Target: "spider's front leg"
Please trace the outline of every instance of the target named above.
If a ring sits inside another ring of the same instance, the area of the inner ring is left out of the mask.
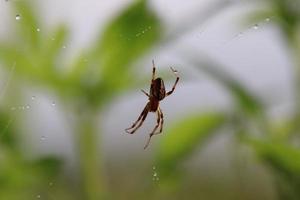
[[[146,96],[150,97],[150,96],[147,92],[142,89],[141,90]]]
[[[175,74],[176,78],[175,84],[173,86],[171,91],[167,92],[166,96],[167,96],[171,95],[174,91],[179,80],[179,76],[177,75],[178,71],[174,69],[171,67],[170,67],[173,73]]]
[[[138,118],[133,124],[132,126],[124,130],[128,133],[131,134],[132,134],[140,127],[146,118],[148,114],[149,110],[149,103],[147,103],[147,104]],[[140,120],[140,122],[137,126],[137,124]],[[131,129],[133,129],[132,131],[128,131]]]
[[[154,81],[155,77],[155,73],[156,69],[155,64],[153,59],[152,61],[153,68],[152,71],[152,81]]]

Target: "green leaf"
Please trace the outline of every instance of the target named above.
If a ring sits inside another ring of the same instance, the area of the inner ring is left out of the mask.
[[[96,47],[93,55],[99,60],[101,67],[101,76],[104,83],[111,89],[125,88],[128,85],[133,76],[129,74],[131,64],[147,52],[160,38],[160,24],[158,19],[154,13],[150,9],[146,0],[139,0],[129,7],[109,24],[103,33],[101,38]]]
[[[14,2],[14,7],[16,15],[20,15],[20,18],[16,23],[18,30],[17,32],[19,37],[23,39],[18,42],[21,42],[25,44],[31,49],[35,49],[38,47],[40,40],[39,34],[36,29],[39,28],[38,18],[34,12],[32,8],[32,5],[25,0],[26,1],[18,1]]]
[[[235,101],[238,105],[241,110],[250,115],[253,115],[258,116],[262,114],[264,112],[262,103],[259,101],[257,97],[238,81],[234,79],[231,75],[222,69],[220,65],[212,60],[201,58],[194,56],[188,56],[187,59],[192,64],[197,67],[202,71],[206,73],[216,80],[221,83],[221,85],[227,89],[231,94]]]
[[[34,163],[34,167],[36,167],[45,175],[50,177],[58,175],[58,174],[60,171],[60,170],[62,163],[58,158],[52,157],[44,157],[38,160]]]
[[[278,142],[263,141],[251,139],[248,139],[248,143],[253,146],[258,156],[267,164],[272,167],[272,172],[277,184],[277,189],[281,199],[287,199],[294,200],[299,199],[300,194],[299,190],[300,184],[300,149],[295,147],[291,145]]]
[[[0,144],[3,145],[10,147],[15,147],[16,143],[16,138],[15,131],[14,133],[12,122],[13,124],[13,117],[8,115],[7,113],[0,111]]]
[[[297,175],[300,179],[300,149],[289,145],[277,142],[265,142],[257,140],[250,140],[249,142],[254,148],[259,156],[261,157],[275,168],[285,173],[290,176],[294,176]]]
[[[215,113],[210,114],[206,114],[196,115],[188,117],[181,121],[177,123],[165,133],[159,146],[156,160],[159,167],[160,171],[163,175],[167,175],[173,172],[181,161],[191,154],[205,139],[212,135],[219,128],[224,124],[225,118],[223,114]]]

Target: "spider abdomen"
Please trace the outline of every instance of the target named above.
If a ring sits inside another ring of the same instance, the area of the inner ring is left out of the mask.
[[[150,107],[149,110],[151,112],[156,112],[158,108],[159,104],[159,101],[158,101],[154,99],[150,99],[149,106]]]
[[[159,78],[154,79],[151,85],[150,92],[150,96],[151,96],[158,100],[159,101],[165,98],[166,92],[165,93],[165,88],[163,79]]]

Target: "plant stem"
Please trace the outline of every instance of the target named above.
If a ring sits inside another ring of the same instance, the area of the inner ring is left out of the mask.
[[[95,123],[96,119],[94,114],[88,113],[82,114],[82,112],[79,116],[78,129],[78,135],[80,151],[80,163],[82,178],[83,185],[85,194],[85,199],[90,200],[98,200],[104,198],[104,186],[101,167],[100,163],[101,159],[101,155],[98,150],[99,146],[97,139]]]

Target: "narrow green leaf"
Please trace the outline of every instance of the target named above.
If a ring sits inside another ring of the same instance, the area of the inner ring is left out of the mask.
[[[300,149],[289,145],[277,142],[265,142],[257,140],[250,140],[249,142],[254,148],[258,154],[261,157],[275,168],[292,176],[296,175],[300,177]]]
[[[17,20],[16,24],[18,29],[17,31],[18,35],[21,40],[18,42],[23,42],[31,49],[35,49],[38,47],[40,40],[39,33],[37,32],[37,28],[39,28],[38,18],[34,12],[33,7],[29,2],[29,1],[24,0],[26,1],[18,1],[14,2],[15,15],[17,16],[18,15],[19,16],[19,20]]]
[[[68,37],[68,31],[66,26],[64,25],[60,25],[56,27],[52,33],[48,35],[43,44],[43,53],[47,60],[54,62],[57,58],[60,52],[62,51]]]
[[[0,144],[5,145],[3,146],[15,147],[16,143],[16,138],[15,131],[14,133],[12,122],[13,124],[13,118],[6,113],[4,112],[0,112]]]
[[[178,165],[184,159],[192,153],[203,141],[214,133],[219,128],[224,124],[225,118],[223,114],[215,113],[211,114],[206,114],[196,115],[188,117],[176,124],[165,133],[164,134],[165,136],[163,137],[158,150],[157,159],[157,165],[159,166],[160,172],[166,175],[170,173],[175,170]]]
[[[202,71],[206,73],[216,80],[221,83],[221,85],[227,89],[231,94],[234,99],[240,108],[242,110],[246,113],[252,115],[261,115],[263,112],[263,106],[256,96],[252,94],[249,90],[238,81],[221,68],[219,64],[213,61],[206,58],[201,58],[201,60],[199,59],[199,55],[198,57],[194,56],[188,56],[187,59],[192,64],[197,67]]]
[[[95,49],[94,56],[99,59],[100,65],[102,66],[101,70],[102,80],[104,79],[107,85],[112,88],[117,88],[126,86],[132,76],[128,76],[129,68],[133,62],[143,55],[157,42],[160,37],[160,24],[158,19],[154,13],[150,9],[146,0],[138,0],[118,16],[110,23],[102,34],[102,36]]]

